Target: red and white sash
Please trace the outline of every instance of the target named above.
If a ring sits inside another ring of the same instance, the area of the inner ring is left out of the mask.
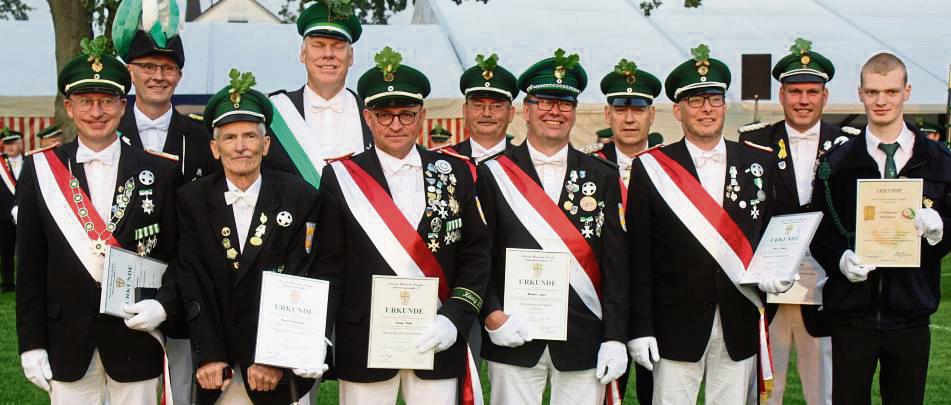
[[[10,166],[8,159],[4,158],[0,160],[0,166],[2,166],[2,170],[0,170],[0,177],[10,192],[15,196],[16,186],[16,179]]]
[[[502,155],[497,158],[484,163],[490,170],[503,197],[525,228],[542,248],[541,250],[570,252],[570,264],[569,285],[578,295],[587,308],[600,319],[603,319],[601,300],[601,276],[599,264],[590,245],[574,225],[548,196],[542,187],[520,168],[506,155]],[[608,384],[607,403],[613,405],[622,403],[616,380]]]
[[[763,381],[771,383],[772,377],[771,360],[762,301],[757,289],[750,285],[739,284],[753,256],[752,246],[740,228],[724,209],[707,193],[701,184],[690,172],[658,148],[639,157],[652,183],[666,203],[696,239],[716,261],[736,287],[760,312],[759,328],[760,338],[760,363]]]
[[[619,177],[619,183],[621,195],[621,202],[623,211],[622,212],[622,218],[624,213],[627,209],[627,203],[628,185],[624,183],[623,179]],[[607,161],[611,161],[602,150],[599,151],[595,152],[598,156]]]
[[[330,163],[340,185],[345,200],[353,215],[383,258],[396,274],[403,277],[434,277],[439,279],[439,302],[445,302],[450,297],[450,290],[441,265],[427,247],[422,238],[396,206],[392,199],[373,177],[351,160],[341,160]],[[467,370],[462,389],[462,405],[482,405],[483,401],[478,369],[467,346]]]

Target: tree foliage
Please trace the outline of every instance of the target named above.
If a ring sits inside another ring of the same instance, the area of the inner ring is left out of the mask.
[[[18,20],[27,20],[28,18],[27,12],[33,9],[22,2],[22,0],[0,0],[0,20],[7,20],[11,19]]]
[[[650,16],[652,12],[659,8],[663,4],[663,0],[652,0],[648,1],[642,1],[639,5],[642,11],[645,16]],[[684,0],[684,8],[699,8],[702,4],[702,0]]]

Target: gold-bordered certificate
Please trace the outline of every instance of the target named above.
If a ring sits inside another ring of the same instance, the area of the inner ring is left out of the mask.
[[[433,370],[434,364],[434,349],[421,354],[417,351],[416,340],[433,325],[438,310],[438,279],[423,277],[402,277],[374,275],[372,281],[368,368]]]
[[[921,240],[915,226],[915,219],[920,210],[923,190],[923,181],[919,179],[858,179],[857,186],[855,240],[855,252],[862,264],[880,267],[920,267]]]

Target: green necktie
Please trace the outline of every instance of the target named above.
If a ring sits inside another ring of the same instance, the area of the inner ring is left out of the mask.
[[[884,179],[893,179],[898,177],[894,156],[900,145],[898,143],[894,143],[888,144],[880,143],[877,148],[881,149],[886,155],[885,168],[885,172]]]

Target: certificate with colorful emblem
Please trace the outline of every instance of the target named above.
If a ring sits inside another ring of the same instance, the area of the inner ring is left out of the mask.
[[[504,302],[504,313],[517,315],[531,330],[535,339],[562,341],[567,340],[567,327],[570,253],[564,252],[506,248]]]
[[[374,275],[372,281],[370,312],[369,346],[367,368],[432,370],[434,366],[434,350],[418,353],[416,341],[424,333],[433,326],[438,310],[438,279],[425,277],[403,277]]]
[[[154,293],[162,284],[162,278],[167,267],[166,263],[118,247],[108,246],[102,279],[102,287],[99,311],[101,313],[129,319],[135,315],[123,311],[122,306],[137,303],[137,297],[141,300],[155,295]],[[150,290],[153,293],[142,293]]]
[[[915,219],[920,212],[923,192],[923,183],[921,179],[858,179],[857,186],[855,240],[855,252],[861,264],[879,267],[920,267],[921,238],[918,234],[915,224]]]
[[[772,217],[761,237],[758,246],[742,279],[740,284],[755,284],[765,276],[770,275],[777,280],[795,280],[800,271],[800,264],[805,256],[823,215],[820,211],[799,214],[781,215]]]
[[[328,301],[330,285],[328,281],[279,273],[272,271],[262,272],[262,281],[254,362],[279,367],[293,369],[319,369],[325,362],[326,345],[325,343]]]

